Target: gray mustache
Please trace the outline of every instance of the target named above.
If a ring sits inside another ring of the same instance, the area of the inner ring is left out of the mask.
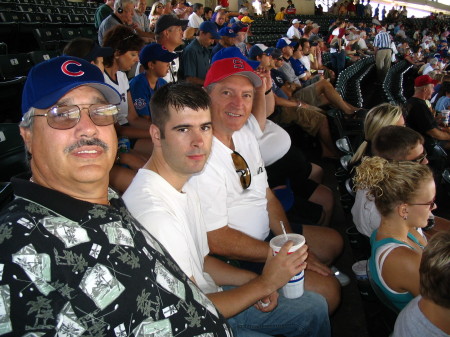
[[[109,146],[98,138],[94,138],[92,139],[82,139],[66,148],[65,147],[64,153],[69,153],[80,147],[85,146],[97,146],[101,147],[104,151],[108,151],[109,150]]]

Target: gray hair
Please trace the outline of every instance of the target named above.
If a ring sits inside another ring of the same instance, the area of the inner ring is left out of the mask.
[[[119,8],[123,8],[126,4],[131,3],[132,3],[134,8],[135,4],[135,1],[133,0],[115,0],[114,7],[114,12],[117,12]]]
[[[32,127],[34,118],[33,117],[33,116],[35,112],[35,108],[33,107],[31,107],[23,116],[21,122],[20,121],[19,127],[29,129]]]

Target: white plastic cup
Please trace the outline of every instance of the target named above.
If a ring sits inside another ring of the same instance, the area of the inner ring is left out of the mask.
[[[450,110],[442,110],[441,113],[442,117],[442,121],[445,126],[448,126],[449,122],[449,120]]]
[[[282,287],[282,292],[285,298],[294,299],[302,296],[304,292],[304,271],[300,272],[289,280],[289,281],[286,285]],[[287,236],[289,241],[293,241],[293,246],[289,249],[288,254],[292,253],[302,247],[305,243],[305,237],[299,234],[289,233]],[[275,237],[270,240],[270,247],[272,248],[274,256],[277,255],[283,245],[287,242],[284,234]]]
[[[367,260],[362,260],[357,262],[352,265],[352,269],[355,275],[357,280],[361,281],[365,281],[368,280],[367,269]]]
[[[318,70],[318,74],[321,75],[325,74],[324,73],[324,70]]]

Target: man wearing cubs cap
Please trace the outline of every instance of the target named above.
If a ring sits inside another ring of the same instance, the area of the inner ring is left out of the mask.
[[[267,187],[267,177],[254,131],[260,128],[257,120],[251,113],[255,90],[260,90],[262,83],[261,79],[246,62],[239,58],[225,58],[214,62],[207,74],[204,87],[211,99],[211,120],[214,127],[211,154],[202,172],[191,177],[187,186],[196,190],[199,198],[208,233],[208,243],[211,253],[228,256],[234,258],[240,258],[244,255],[251,260],[264,262],[270,253],[268,243],[261,240],[262,236],[268,236],[269,227],[269,213],[276,209],[281,211],[279,203]],[[288,336],[328,336],[330,332],[326,301],[321,295],[306,291],[302,297],[288,300],[282,296],[270,296],[262,301],[272,309],[278,300],[278,307],[273,310],[270,315],[251,308],[245,312],[229,319],[231,326],[252,327],[255,331],[269,335],[282,334]],[[281,227],[276,214],[270,214],[274,223],[274,230],[277,234],[281,233]],[[230,223],[239,218],[241,225],[246,224],[249,228],[235,227]],[[223,247],[216,236],[220,231],[224,235]],[[246,164],[238,170],[234,164],[235,160]],[[262,228],[261,223],[265,223],[267,228]],[[250,231],[250,236],[244,233]],[[230,239],[235,241],[230,245]]]
[[[168,74],[170,63],[179,56],[174,52],[170,52],[158,43],[153,43],[144,47],[139,54],[139,60],[145,71],[132,79],[130,83],[130,90],[134,106],[138,115],[151,120],[150,100],[155,91],[167,83],[167,82],[162,78]]]
[[[432,153],[434,146],[437,141],[446,141],[450,140],[450,129],[444,126],[440,127],[428,102],[434,90],[434,87],[438,82],[427,75],[417,76],[414,82],[414,95],[408,99],[406,107],[408,112],[405,119],[408,126],[421,134],[425,140],[424,147],[428,153]],[[449,142],[444,142],[444,146],[446,149],[450,149]]]
[[[200,85],[203,85],[203,83],[210,65],[210,53],[209,48],[214,42],[214,40],[220,40],[221,38],[214,22],[206,21],[199,25],[199,35],[183,50],[182,65],[182,70],[185,78],[188,82]]]
[[[116,104],[121,100],[118,92],[104,82],[102,74],[98,68],[84,60],[68,56],[61,56],[39,64],[31,69],[24,87],[22,109],[24,114],[20,129],[30,160],[31,176],[28,180],[12,178],[15,198],[0,214],[0,228],[4,234],[0,243],[1,277],[0,285],[2,314],[2,334],[21,336],[26,334],[41,335],[64,335],[69,330],[80,335],[118,336],[127,333],[139,336],[145,331],[164,331],[168,336],[183,331],[192,336],[207,333],[212,335],[229,336],[230,332],[223,317],[218,315],[205,315],[207,305],[198,300],[198,290],[186,279],[162,245],[148,235],[151,244],[147,244],[141,230],[141,226],[131,215],[118,195],[108,187],[108,174],[116,157],[117,141],[114,125],[118,110]],[[197,324],[192,326],[190,319],[196,316]]]

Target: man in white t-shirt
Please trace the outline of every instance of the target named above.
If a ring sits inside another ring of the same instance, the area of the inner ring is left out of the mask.
[[[160,240],[182,270],[206,295],[199,291],[194,295],[208,310],[208,314],[218,315],[215,306],[229,321],[235,335],[252,335],[256,333],[260,336],[282,334],[286,336],[330,336],[330,328],[325,298],[311,292],[306,292],[298,299],[287,299],[278,295],[277,290],[293,276],[305,268],[306,246],[291,254],[287,254],[292,242],[285,244],[277,256],[268,253],[266,267],[261,276],[249,271],[237,268],[209,255],[209,250],[205,225],[199,201],[195,191],[186,183],[190,176],[202,170],[210,153],[212,142],[211,114],[209,110],[210,102],[208,95],[199,87],[186,83],[168,84],[155,93],[151,103],[153,121],[150,132],[155,144],[152,156],[145,166],[138,173],[123,197],[131,213],[137,217],[146,230]],[[260,86],[261,80],[248,64],[246,68],[234,69],[227,75],[246,81],[247,87]]]
[[[193,176],[188,183],[195,188],[199,196],[207,226],[209,247],[213,253],[247,262],[264,262],[269,250],[269,245],[266,241],[270,236],[282,233],[280,220],[286,225],[288,231],[293,232],[281,205],[268,186],[266,172],[254,130],[260,129],[260,124],[264,125],[265,117],[257,119],[251,114],[254,100],[258,100],[271,90],[271,81],[264,85],[269,87],[254,88],[240,76],[227,77],[232,69],[242,69],[248,64],[237,58],[215,61],[207,73],[204,85],[212,100],[211,110],[214,127],[213,149],[210,157],[202,173]],[[324,227],[299,225],[294,229],[305,236],[310,247],[314,246],[309,253],[305,282],[306,289],[320,293],[327,299],[330,313],[335,310],[340,300],[340,286],[330,269],[320,261],[330,263],[340,251],[342,239],[336,231]],[[246,268],[253,268],[247,264]],[[237,161],[236,167],[233,160]]]
[[[297,40],[301,38],[301,34],[299,30],[300,22],[298,19],[294,19],[291,26],[288,30],[286,34],[287,37],[292,40],[293,39]]]
[[[195,29],[195,33],[197,32],[200,25],[204,20],[203,20],[202,16],[204,12],[204,8],[203,4],[199,3],[195,3],[193,6],[193,12],[189,17],[188,27]]]

